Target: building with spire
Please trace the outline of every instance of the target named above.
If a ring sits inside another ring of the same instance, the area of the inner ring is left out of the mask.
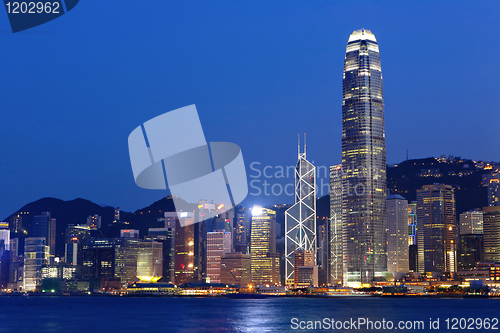
[[[295,204],[288,209],[285,213],[285,281],[286,285],[293,285],[295,280],[294,274],[296,274],[295,262],[294,257],[296,251],[310,251],[313,255],[313,265],[316,265],[316,192],[315,188],[316,176],[316,168],[306,158],[306,144],[304,144],[304,152],[301,153],[299,141],[298,152],[298,160],[295,169]]]
[[[353,32],[349,38],[346,50],[343,77],[342,134],[342,186],[344,193],[342,201],[343,249],[344,253],[343,270],[344,285],[355,286],[370,282],[387,270],[386,241],[386,155],[382,75],[378,44],[374,34],[368,30],[362,29]]]

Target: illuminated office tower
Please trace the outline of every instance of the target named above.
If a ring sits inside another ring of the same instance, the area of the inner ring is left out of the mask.
[[[137,274],[137,265],[138,251],[141,245],[141,241],[139,239],[131,238],[120,238],[115,240],[116,244],[115,249],[115,278],[119,278],[122,286],[126,286],[131,283],[138,281]]]
[[[194,276],[194,252],[195,248],[194,244],[195,230],[195,223],[186,222],[186,227],[181,227],[179,220],[177,218],[175,229],[175,267],[174,276],[175,284],[179,285],[184,283],[193,282]],[[194,221],[194,213],[186,213],[186,218],[190,218],[190,221]]]
[[[294,252],[298,250],[310,250],[314,255],[314,265],[316,265],[316,193],[315,189],[316,175],[316,168],[306,158],[306,145],[304,145],[304,152],[300,153],[300,145],[298,149],[298,160],[295,169],[295,204],[285,211],[285,283],[288,285],[293,284],[295,271],[294,268]]]
[[[418,255],[417,240],[417,206],[416,202],[408,203],[408,234],[409,256],[409,270],[415,272],[417,271],[417,259]]]
[[[225,254],[231,252],[231,233],[223,231],[217,231],[213,232],[207,232],[207,275],[209,279],[210,283],[221,283],[221,257]]]
[[[484,262],[484,241],[483,234],[461,234],[459,238],[459,242],[458,246],[457,257],[458,270],[469,270],[476,269],[476,263],[480,263]]]
[[[119,223],[120,221],[120,207],[116,207],[118,208],[115,208],[114,213],[114,218],[113,223]]]
[[[474,210],[462,213],[459,218],[460,226],[460,235],[471,234],[483,234],[483,212],[479,209]]]
[[[250,211],[241,206],[238,206],[235,208],[236,212],[236,218],[235,225],[233,229],[233,235],[234,243],[233,247],[236,252],[246,253],[245,254],[249,253],[249,229],[250,223],[249,223],[251,215],[250,216]]]
[[[396,194],[387,196],[387,227],[388,231],[387,240],[387,263],[388,271],[393,272],[398,272],[407,273],[409,269],[408,238],[408,202],[401,196]]]
[[[251,271],[252,283],[257,285],[274,284],[279,283],[279,255],[276,251],[276,212],[272,210],[256,206],[252,207],[251,238],[250,244],[251,264]]]
[[[9,229],[9,224],[5,222],[0,222],[0,244],[4,245],[3,246],[3,247],[4,248],[0,247],[0,253],[4,250],[9,251],[10,249],[10,235],[11,231]]]
[[[85,225],[70,225],[66,227],[65,236],[65,263],[69,265],[78,266],[82,267],[83,263],[83,250],[85,242],[90,239],[91,233],[90,227]],[[78,275],[82,271],[78,270]]]
[[[40,215],[35,215],[33,218],[32,232],[30,236],[39,238],[40,237],[44,237],[46,240],[46,245],[49,246],[49,251],[51,259],[55,257],[55,246],[56,224],[56,219],[51,217],[50,212],[44,212]]]
[[[342,216],[344,249],[343,276],[344,286],[358,286],[362,283],[369,283],[387,269],[386,242],[386,154],[382,76],[379,49],[375,36],[368,30],[362,29],[353,32],[349,38],[346,50],[343,79],[342,132],[342,186],[344,193],[342,200]]]
[[[294,281],[293,285],[296,287],[305,286],[318,286],[318,267],[314,263],[314,252],[310,250],[296,250],[293,255],[294,265]]]
[[[174,282],[175,262],[175,234],[174,227],[170,227],[168,228],[148,228],[148,235],[146,240],[153,240],[162,243],[162,282]],[[175,227],[175,220],[173,224]]]
[[[444,185],[437,184],[433,185],[425,185],[420,189],[417,190],[417,218],[418,222],[417,235],[418,257],[418,272],[422,273],[427,272],[452,272],[456,271],[456,231],[455,195],[454,188],[449,185]]]
[[[94,278],[111,278],[115,277],[115,272],[116,264],[115,266],[116,250],[115,251],[116,244],[116,239],[94,239],[92,238],[85,242],[83,246],[83,257],[82,278],[88,280]]]
[[[484,261],[492,263],[500,263],[500,206],[490,206],[488,207],[483,207],[483,214],[484,256]]]
[[[165,228],[171,228],[171,230],[175,230],[176,222],[178,216],[176,212],[164,212],[164,218]]]
[[[500,206],[500,172],[496,171],[483,175],[482,184],[487,187],[488,206]]]
[[[335,165],[330,167],[330,213],[329,236],[329,270],[328,283],[331,285],[342,284],[343,266],[343,252],[342,229],[342,165]]]
[[[243,286],[247,285],[251,283],[251,258],[249,254],[235,253],[228,253],[221,256],[221,269],[220,282],[224,284],[231,284]]]
[[[163,247],[161,242],[157,242],[153,240],[140,242],[138,246],[137,263],[137,278],[143,282],[156,282],[162,278],[162,274],[163,266],[162,268],[163,258]]]
[[[87,217],[87,221],[86,226],[87,226],[92,230],[97,230],[101,228],[101,216],[100,216],[96,214],[95,215],[91,215]]]
[[[49,248],[46,244],[46,239],[43,237],[30,237],[25,239],[24,254],[24,275],[23,282],[24,284],[23,289],[26,291],[34,291],[41,282],[41,272],[42,266],[49,264]]]
[[[21,233],[23,229],[22,228],[22,213],[17,213],[17,214],[12,216],[10,219],[10,230],[14,233]]]

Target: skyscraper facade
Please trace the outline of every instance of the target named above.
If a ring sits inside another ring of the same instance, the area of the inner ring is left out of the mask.
[[[342,165],[335,165],[330,167],[330,213],[329,236],[329,266],[328,283],[331,285],[342,284],[343,267],[342,263],[343,259],[342,222]]]
[[[56,226],[56,219],[51,217],[50,212],[44,212],[39,215],[35,215],[33,218],[32,232],[31,237],[44,237],[46,240],[46,245],[49,246],[49,252],[52,261],[55,255],[55,248]]]
[[[350,36],[347,45],[344,66],[343,87],[342,124],[342,186],[344,193],[342,200],[342,216],[344,249],[343,278],[345,285],[357,285],[370,282],[385,271],[387,263],[386,248],[386,154],[382,76],[379,49],[375,35],[368,30],[362,29],[353,32]]]
[[[231,252],[231,233],[224,231],[216,231],[212,232],[208,232],[207,237],[207,275],[211,283],[221,283],[221,257],[225,254]]]
[[[409,269],[409,256],[408,252],[409,248],[408,243],[408,202],[401,196],[396,194],[387,196],[387,227],[388,231],[387,238],[387,255],[388,261],[387,263],[388,271],[395,272],[401,272],[406,273]]]
[[[252,283],[257,285],[274,284],[279,283],[279,255],[276,251],[276,211],[255,206],[252,209],[251,236],[250,252],[251,256],[251,271]]]
[[[460,226],[460,235],[473,234],[483,234],[483,212],[479,209],[474,210],[462,213],[459,218]]]
[[[425,185],[420,189],[417,190],[417,216],[418,224],[417,235],[418,257],[418,272],[422,273],[427,272],[452,272],[456,271],[456,229],[455,196],[454,187],[447,185],[433,184],[435,185]]]
[[[49,264],[49,248],[46,244],[46,239],[43,237],[31,237],[25,239],[24,256],[24,291],[34,291],[41,282],[42,277],[41,272],[42,266]]]
[[[415,272],[417,271],[417,260],[418,256],[417,237],[417,206],[416,202],[408,203],[408,234],[409,256],[409,270]]]
[[[316,179],[315,168],[306,158],[306,147],[304,147],[304,152],[300,153],[300,147],[299,145],[298,160],[295,169],[295,204],[285,211],[285,282],[288,286],[294,283],[294,275],[296,271],[294,268],[294,255],[295,251],[303,250],[312,251],[314,261],[313,265],[316,265],[316,247],[317,243],[316,230],[316,198],[315,183]]]
[[[500,262],[500,206],[490,206],[488,207],[483,207],[483,219],[484,241],[484,258],[485,262],[496,263]]]

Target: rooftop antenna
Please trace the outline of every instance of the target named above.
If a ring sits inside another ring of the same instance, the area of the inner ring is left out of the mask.
[[[304,133],[304,157],[306,157],[306,133]]]
[[[406,149],[406,161],[408,161],[408,149]]]
[[[300,157],[300,134],[298,134],[298,154]]]

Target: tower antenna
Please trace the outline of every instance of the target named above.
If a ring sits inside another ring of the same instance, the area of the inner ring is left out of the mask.
[[[298,134],[298,156],[300,156],[300,134]]]
[[[304,133],[304,157],[306,157],[306,133]]]

